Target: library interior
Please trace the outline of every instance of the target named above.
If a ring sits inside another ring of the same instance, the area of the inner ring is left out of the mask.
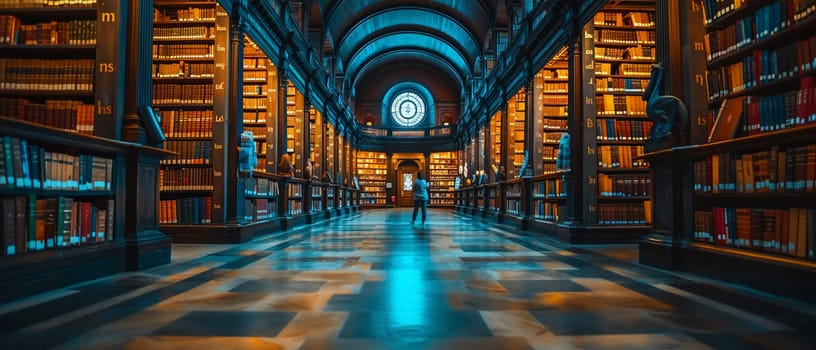
[[[816,329],[816,0],[0,0],[0,348],[75,349],[211,348],[248,349],[814,349]],[[412,211],[424,201],[428,219],[412,221]]]

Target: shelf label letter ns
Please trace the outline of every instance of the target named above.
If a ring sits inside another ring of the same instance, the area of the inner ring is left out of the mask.
[[[109,63],[101,62],[103,63],[99,63],[99,72],[102,73],[111,73],[115,72],[114,65],[114,63]]]
[[[108,115],[112,114],[112,106],[110,105],[103,105],[101,100],[97,100],[97,114],[102,115]]]

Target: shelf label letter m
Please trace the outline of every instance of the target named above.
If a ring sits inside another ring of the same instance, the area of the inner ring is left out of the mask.
[[[100,15],[101,19],[99,20],[104,23],[112,23],[116,22],[116,16],[114,12],[102,12]]]

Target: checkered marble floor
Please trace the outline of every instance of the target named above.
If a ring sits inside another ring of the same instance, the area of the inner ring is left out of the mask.
[[[272,235],[239,245],[173,245],[173,264],[139,272],[120,274],[0,305],[0,348],[115,349],[421,349],[650,349],[663,348],[696,349],[725,348],[812,349],[816,344],[816,307],[694,277],[640,266],[633,259],[637,246],[608,247],[568,246],[531,234],[521,235],[448,210],[431,209],[427,225],[411,225],[409,209],[367,210],[310,227]]]

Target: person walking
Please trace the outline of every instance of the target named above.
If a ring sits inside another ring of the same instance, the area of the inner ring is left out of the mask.
[[[414,205],[411,224],[412,224],[416,221],[417,213],[418,209],[421,208],[422,215],[421,218],[423,225],[426,220],[427,205],[429,198],[429,193],[428,189],[429,185],[425,179],[422,172],[420,170],[417,174],[417,178],[413,186],[413,193]]]

